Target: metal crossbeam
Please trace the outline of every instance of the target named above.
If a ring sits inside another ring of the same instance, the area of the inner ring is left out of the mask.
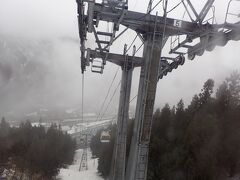
[[[103,58],[107,57],[107,59],[106,60],[120,66],[124,66],[125,60],[125,55],[116,54],[112,53],[107,53],[103,52],[103,53],[93,50],[90,50],[90,58]],[[139,57],[132,56],[128,56],[128,62],[132,64],[134,67],[138,67],[142,66],[143,62],[143,58]]]
[[[157,20],[156,20],[156,16],[152,15],[150,15],[146,16],[146,14],[138,12],[131,11],[127,11],[125,16],[121,23],[123,25],[139,33],[144,34],[150,31],[152,31],[153,33],[155,21],[159,22],[156,31],[162,32],[165,25],[166,24],[166,35],[171,36],[171,35],[180,34],[191,34],[195,35],[200,34],[198,33],[205,30],[196,23],[189,22],[170,18],[167,18],[167,20],[165,24],[165,18],[158,15]],[[117,10],[117,9],[113,12],[112,8],[108,7],[105,7],[101,4],[96,3],[94,7],[94,19],[100,18],[98,19],[102,21],[112,22],[116,22],[121,14],[121,10]],[[180,22],[181,26],[176,24],[178,23],[176,22]]]

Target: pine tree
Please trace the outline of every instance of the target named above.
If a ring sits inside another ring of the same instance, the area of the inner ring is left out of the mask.
[[[202,91],[199,95],[200,107],[202,106],[209,101],[213,92],[214,82],[212,79],[208,79],[204,84],[203,89],[200,91]]]

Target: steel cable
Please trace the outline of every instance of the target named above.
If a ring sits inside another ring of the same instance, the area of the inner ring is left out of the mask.
[[[98,121],[100,117],[102,112],[107,99],[110,93],[110,91],[113,85],[117,75],[120,68],[118,67],[116,71],[112,81],[108,89],[107,93],[103,102],[100,110],[97,117],[97,121]]]

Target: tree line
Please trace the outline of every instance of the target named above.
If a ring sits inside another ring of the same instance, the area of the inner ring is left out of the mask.
[[[4,118],[3,118],[0,124],[0,169],[10,169],[14,171],[15,175],[19,178],[27,177],[30,179],[51,179],[58,174],[60,168],[64,167],[72,162],[74,155],[76,143],[70,136],[62,132],[56,125],[52,125],[47,131],[43,126],[36,127],[31,125],[31,123],[27,121],[28,122],[21,123],[19,127],[12,127],[8,124]]]
[[[199,94],[194,95],[190,104],[186,108],[182,99],[176,106],[170,107],[168,103],[161,109],[157,109],[154,115],[149,153],[148,176],[148,180],[154,180],[158,179],[163,180],[224,180],[228,177],[233,177],[240,172],[240,74],[234,71],[230,76],[223,81],[216,89],[214,86],[214,80],[208,79],[204,84]],[[91,148],[93,152],[99,159],[98,171],[105,177],[109,175],[116,128],[110,127],[112,136],[110,144],[100,144],[100,132],[93,138]],[[129,127],[128,149],[129,148],[132,130],[132,126]],[[217,91],[214,93],[214,89]]]

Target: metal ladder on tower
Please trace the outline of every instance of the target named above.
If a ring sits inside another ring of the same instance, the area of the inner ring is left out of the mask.
[[[148,159],[149,147],[147,146],[144,147],[144,145],[139,145],[140,148],[139,149],[138,163],[137,167],[136,180],[145,180],[146,176],[146,168],[148,164],[148,160],[146,159]]]
[[[95,33],[96,39],[96,43],[98,44],[98,48],[96,48],[95,52],[103,52],[108,53],[109,51],[109,47],[111,44],[111,38],[115,38],[113,37],[115,36],[113,32],[109,33],[111,32],[96,31]],[[92,72],[97,73],[103,74],[104,65],[106,64],[106,60],[107,56],[103,59],[92,59],[91,70]],[[106,45],[105,46],[105,47],[102,46]]]
[[[95,49],[96,52],[101,52],[107,53],[109,52],[109,48],[111,44],[111,39],[115,37],[115,34],[112,32],[96,31],[94,28],[94,33],[96,40],[97,46],[98,44],[98,48]],[[106,59],[107,57],[103,58],[105,59],[92,59],[91,62],[92,62],[91,67],[91,71],[95,73],[99,73],[102,74],[103,72],[104,66],[106,63]]]
[[[112,44],[116,35],[116,33],[119,29],[120,22],[121,22],[125,14],[125,12],[127,8],[127,2],[126,2],[123,0],[103,0],[102,3],[103,4],[102,8],[106,8],[104,7],[107,6],[113,7],[114,6],[119,8],[120,10],[121,8],[122,13],[118,15],[118,22],[116,22],[112,23],[111,33],[109,30],[109,26],[108,29],[105,31],[97,31],[95,27],[93,25],[92,27],[98,48],[96,48],[96,52],[105,53],[108,55],[109,51],[109,48]],[[107,56],[102,59],[95,60],[93,59],[91,60],[92,64],[92,69],[91,67],[92,72],[102,74],[103,72],[104,66],[106,63]],[[94,23],[97,28],[100,20],[96,20],[95,23]],[[89,7],[89,12],[92,12],[93,7]],[[103,10],[102,15],[105,15]],[[112,14],[115,16],[116,16],[116,14]]]

